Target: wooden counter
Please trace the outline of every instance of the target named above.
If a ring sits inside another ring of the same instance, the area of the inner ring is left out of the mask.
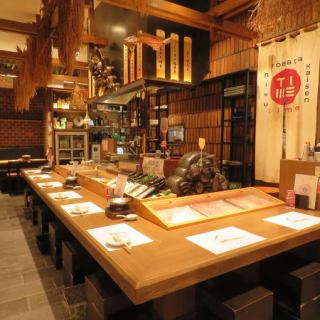
[[[48,161],[46,160],[48,159],[32,159],[29,161],[25,161],[21,159],[12,159],[8,160],[0,160],[0,168],[7,168],[8,166],[9,161],[16,161],[21,163],[25,163],[29,165],[30,167],[30,163],[34,165],[35,166],[40,165]]]
[[[264,221],[262,219],[287,211],[284,206],[268,209],[208,222],[188,227],[168,231],[140,217],[137,221],[127,223],[153,240],[151,243],[132,247],[130,253],[123,248],[112,252],[108,251],[88,234],[85,230],[119,223],[109,219],[102,213],[76,217],[72,217],[63,211],[59,205],[64,204],[91,201],[103,208],[107,205],[105,199],[83,188],[76,191],[84,197],[76,200],[56,201],[50,198],[46,193],[63,191],[58,188],[41,189],[34,180],[30,179],[26,172],[21,172],[28,183],[72,233],[136,305],[191,286],[203,281],[250,264],[320,238],[320,225],[297,231]],[[234,226],[267,238],[265,241],[223,254],[217,255],[199,247],[184,238],[188,236],[223,228],[229,226]],[[52,179],[47,179],[42,181],[63,181],[62,177],[56,173],[52,173]],[[307,214],[320,216],[320,212],[311,212]]]

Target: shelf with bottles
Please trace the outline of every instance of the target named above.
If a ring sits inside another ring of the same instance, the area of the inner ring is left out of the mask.
[[[71,109],[71,101],[72,91],[58,91],[54,90],[52,93],[52,109],[60,111],[61,110],[67,110]]]
[[[127,115],[122,112],[104,111],[93,111],[91,110],[89,115],[91,120],[89,126],[90,130],[94,130],[96,131],[101,130],[105,131],[109,130],[111,132],[118,130],[124,125],[130,126],[129,125],[129,121],[128,123]]]
[[[59,110],[58,113],[56,109],[53,112],[53,126],[55,130],[87,130],[86,124],[85,123],[85,119],[86,111],[64,110]]]
[[[160,148],[161,141],[163,137],[160,129],[161,123],[161,118],[168,118],[169,112],[169,93],[158,93],[149,96],[148,119],[148,125],[147,136],[148,152],[154,151]]]

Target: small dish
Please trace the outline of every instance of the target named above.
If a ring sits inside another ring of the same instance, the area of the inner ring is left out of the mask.
[[[125,233],[119,232],[115,232],[117,233],[112,233],[108,234],[108,235],[105,242],[106,246],[115,247],[119,247],[130,246],[131,244],[131,240],[129,236]]]
[[[117,198],[113,198],[110,200],[110,204],[118,205],[122,206],[120,205],[127,205],[131,200],[131,198],[127,197],[119,197]]]
[[[54,196],[54,199],[59,200],[64,200],[68,198],[69,198],[69,196],[65,194],[58,193],[58,194]]]
[[[22,155],[21,158],[23,161],[27,161],[31,160],[31,155]]]
[[[87,211],[89,211],[87,207],[82,207],[76,206],[72,209],[71,213],[77,215],[85,214],[89,212]]]
[[[53,183],[47,182],[45,183],[44,184],[43,182],[42,187],[47,188],[49,188],[53,186]]]

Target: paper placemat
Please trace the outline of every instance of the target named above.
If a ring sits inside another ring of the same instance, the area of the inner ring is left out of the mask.
[[[81,202],[83,203],[78,203],[65,205],[61,205],[61,208],[65,211],[72,216],[77,216],[90,214],[99,213],[103,213],[106,211],[93,203],[91,202]],[[86,209],[86,212],[84,213],[78,214],[80,213],[74,213],[72,212],[76,209],[79,208]]]
[[[63,192],[48,193],[49,196],[53,199],[58,201],[61,200],[78,199],[83,197],[75,191],[65,191]]]
[[[47,174],[40,174],[38,175],[30,175],[29,177],[32,179],[36,180],[49,179],[51,178],[51,176]]]
[[[293,212],[289,212],[268,218],[264,219],[264,221],[266,221],[293,229],[297,230],[301,230],[315,225],[320,223],[320,218],[318,217],[313,216],[297,212],[291,211]]]
[[[102,245],[109,251],[112,251],[120,249],[124,247],[115,248],[110,246],[106,244],[107,240],[114,234],[116,234],[120,236],[130,240],[130,245],[133,246],[141,245],[143,244],[152,242],[153,240],[128,225],[124,223],[114,225],[92,229],[86,231],[97,241]]]
[[[192,236],[186,237],[186,239],[211,252],[215,254],[219,254],[223,253],[246,246],[265,240],[265,238],[248,232],[238,228],[234,227],[225,228],[200,234]]]
[[[40,188],[53,188],[62,187],[62,183],[58,182],[59,181],[55,181],[53,182],[45,182],[37,183]]]
[[[37,174],[41,173],[41,169],[35,169],[33,170],[25,170],[25,173],[28,174]]]

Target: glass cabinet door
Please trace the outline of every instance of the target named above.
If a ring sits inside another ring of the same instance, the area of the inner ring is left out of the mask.
[[[59,149],[70,149],[71,147],[71,136],[69,135],[59,135],[58,138],[58,143]]]
[[[83,135],[73,135],[72,138],[72,149],[84,149],[85,145],[85,136]]]
[[[88,140],[87,133],[76,133],[71,131],[69,132],[56,132],[55,136],[56,138],[56,164],[65,164],[71,161],[76,161],[87,160],[88,152],[87,150],[88,146]]]

